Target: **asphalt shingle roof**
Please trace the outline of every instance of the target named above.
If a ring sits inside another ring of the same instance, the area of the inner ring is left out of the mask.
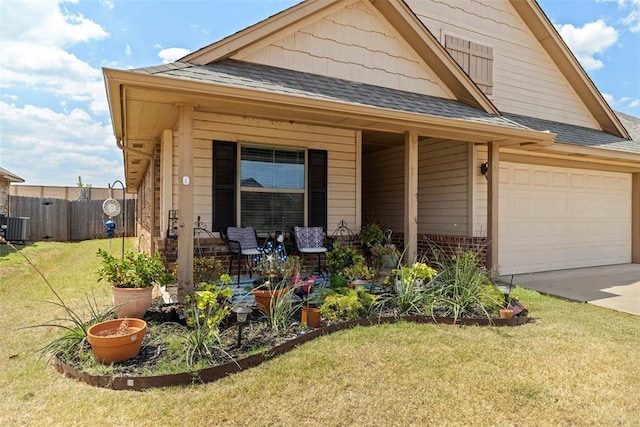
[[[576,145],[633,153],[640,153],[640,119],[621,113],[616,113],[635,141],[628,140],[593,129],[525,116],[512,113],[504,113],[500,116],[487,113],[457,101],[335,78],[254,63],[226,59],[211,64],[201,65],[179,62],[129,70],[133,72],[165,76],[181,79],[281,94],[285,94],[321,100],[335,101],[366,106],[454,119],[518,129],[549,131],[557,134],[556,141]]]
[[[457,101],[335,78],[258,64],[227,59],[206,65],[199,65],[177,62],[151,67],[129,70],[135,72],[153,74],[236,87],[297,96],[321,100],[334,101],[406,112],[442,117],[519,129],[527,128],[502,117],[487,113]]]
[[[503,116],[531,129],[542,131],[547,130],[557,134],[555,141],[557,142],[589,147],[593,147],[617,151],[636,153],[640,153],[640,140],[628,140],[623,138],[600,131],[594,129],[541,119],[510,113],[503,113]],[[634,139],[638,137],[633,135],[633,131],[625,123],[621,118],[622,123]],[[640,124],[636,123],[637,127],[640,132]],[[624,115],[633,120],[633,116]],[[617,113],[618,117],[622,113]],[[640,122],[640,118],[635,120]]]

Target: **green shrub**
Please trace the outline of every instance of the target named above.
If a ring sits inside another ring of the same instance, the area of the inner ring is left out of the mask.
[[[214,283],[221,278],[223,270],[222,263],[214,257],[198,257],[193,259],[193,279],[194,283],[199,283],[203,282],[210,283]]]
[[[234,295],[232,289],[224,285],[221,287],[216,284],[212,284],[205,282],[199,283],[198,290],[193,294],[186,297],[187,306],[186,310],[187,320],[187,325],[191,327],[203,326],[209,329],[216,334],[219,332],[219,325],[230,312],[230,308],[226,301]]]
[[[384,236],[383,232],[379,225],[374,223],[370,223],[363,226],[358,236],[360,243],[364,246],[370,247],[377,244],[382,243]]]
[[[97,253],[102,259],[102,263],[98,270],[99,281],[104,280],[116,287],[123,288],[141,288],[150,287],[156,285],[163,285],[171,282],[172,278],[166,271],[162,260],[157,252],[152,256],[143,252],[130,251],[126,253],[122,259],[118,259],[102,249],[98,249]]]
[[[332,275],[344,275],[345,268],[364,261],[364,257],[356,252],[353,248],[348,247],[342,248],[336,243],[334,243],[332,250],[327,252],[327,261],[329,270]]]
[[[374,277],[374,273],[364,263],[364,261],[362,261],[344,268],[344,274],[347,280],[351,281],[360,279],[365,280],[372,280]]]
[[[334,290],[347,287],[347,280],[345,276],[341,274],[331,274],[329,278],[329,288]]]
[[[344,293],[334,292],[330,292],[325,298],[323,303],[320,307],[321,313],[327,320],[334,321],[345,318],[350,319],[360,318],[369,314],[377,299],[376,296],[372,295],[365,291],[361,290],[357,290],[346,289]]]

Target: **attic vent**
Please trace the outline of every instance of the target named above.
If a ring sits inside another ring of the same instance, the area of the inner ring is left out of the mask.
[[[493,86],[493,48],[449,35],[445,35],[445,47],[453,58],[458,64],[469,76],[474,83],[487,95],[491,95]]]
[[[133,146],[131,147],[136,148],[143,148],[145,144],[141,143],[135,143],[131,145]]]
[[[135,159],[130,162],[134,165],[136,165],[140,164],[142,160],[140,159]]]

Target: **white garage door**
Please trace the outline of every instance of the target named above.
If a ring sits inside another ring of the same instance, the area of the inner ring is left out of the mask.
[[[502,162],[500,170],[499,249],[499,274],[513,274],[625,263],[631,262],[631,174],[626,174],[511,163]]]

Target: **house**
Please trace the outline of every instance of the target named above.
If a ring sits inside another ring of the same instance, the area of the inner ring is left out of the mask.
[[[15,182],[16,183],[21,183],[25,181],[20,177],[1,167],[0,168],[0,215],[9,216],[10,208],[9,204],[10,198],[10,184]]]
[[[637,127],[637,119],[614,113],[534,0],[431,1],[427,0],[308,0],[169,64],[129,70],[104,69],[113,129],[124,156],[126,187],[139,193],[139,231],[151,250],[164,239],[169,210],[178,210],[179,283],[189,285],[193,249],[192,224],[198,216],[214,232],[261,215],[263,231],[304,224],[324,226],[330,234],[343,220],[355,231],[372,219],[392,229],[412,259],[429,239],[444,243],[487,242],[487,264],[506,274],[634,262],[640,264],[640,136],[631,137],[626,125]],[[260,185],[241,185],[254,178]]]

